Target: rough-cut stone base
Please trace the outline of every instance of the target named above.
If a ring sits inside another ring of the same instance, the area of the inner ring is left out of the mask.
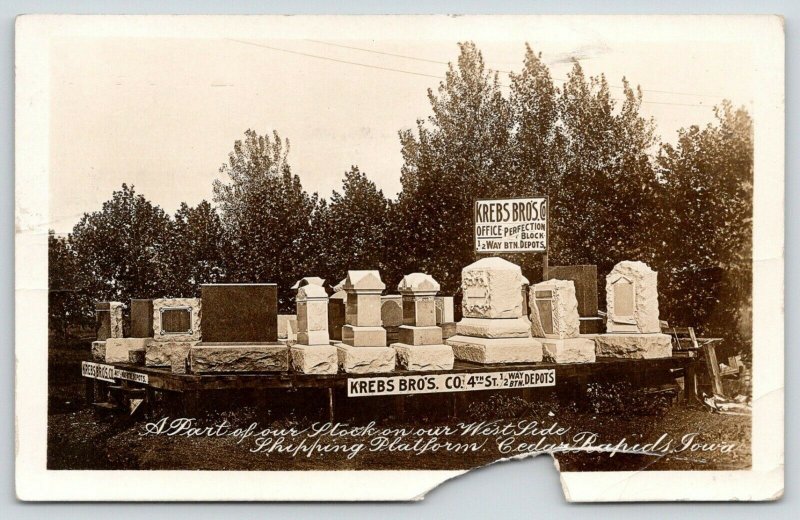
[[[326,330],[318,331],[298,332],[297,337],[297,345],[328,345],[330,340],[328,331]]]
[[[192,347],[189,353],[189,368],[192,373],[220,373],[243,372],[281,372],[289,370],[289,347],[279,343],[258,344],[240,343],[202,343]]]
[[[538,339],[530,338],[479,338],[457,335],[448,339],[446,343],[452,347],[456,359],[482,364],[537,362],[541,362],[543,358],[542,344]]]
[[[531,337],[531,323],[527,318],[519,317],[518,318],[500,319],[464,318],[456,324],[456,334],[466,336],[488,338],[526,338]]]
[[[389,347],[357,347],[341,344],[337,346],[338,363],[339,367],[343,372],[356,374],[379,373],[392,372],[395,368],[395,350]]]
[[[386,330],[382,327],[363,327],[348,325],[342,327],[342,342],[348,345],[358,347],[386,347]]]
[[[398,337],[398,343],[410,345],[434,345],[443,343],[441,328],[437,326],[414,326],[404,325],[399,327]]]
[[[412,371],[449,370],[453,369],[454,359],[453,349],[450,346],[442,344],[430,345],[410,345],[401,343],[397,343],[390,346],[395,350],[397,362],[401,367],[407,370]]]
[[[197,341],[186,342],[182,341],[172,342],[153,341],[145,344],[145,366],[173,366],[173,358],[181,359],[185,359],[188,354],[190,348],[197,344]]]
[[[306,374],[335,374],[338,370],[338,356],[336,347],[328,344],[323,345],[295,345],[290,349],[292,367],[295,371]]]
[[[666,358],[672,356],[672,350],[671,339],[669,335],[657,333],[659,334],[601,334],[594,336],[596,357],[610,357],[636,359],[643,359]]]
[[[573,363],[591,363],[596,361],[595,350],[595,344],[592,339],[584,338],[563,339],[565,340],[549,339],[542,340],[543,348],[543,361],[562,364]]]
[[[91,354],[92,360],[97,362],[101,362],[105,361],[106,341],[93,341],[91,348]]]
[[[110,338],[106,340],[105,353],[105,363],[128,363],[130,359],[130,351],[144,351],[146,345],[154,341],[149,338]]]

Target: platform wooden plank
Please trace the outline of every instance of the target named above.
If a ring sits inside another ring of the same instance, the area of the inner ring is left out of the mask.
[[[447,370],[424,372],[412,372],[400,369],[384,374],[350,374],[340,373],[328,375],[313,375],[290,372],[280,373],[242,373],[220,374],[176,374],[163,367],[148,367],[123,363],[114,364],[116,368],[147,374],[149,380],[148,387],[167,391],[186,392],[210,390],[254,389],[263,388],[330,388],[345,387],[348,379],[355,378],[406,375],[464,373],[487,373],[514,370],[530,370],[555,369],[557,380],[584,379],[602,380],[627,375],[635,375],[639,378],[646,377],[651,374],[679,371],[692,363],[694,359],[683,357],[641,360],[610,358],[599,358],[595,363],[575,364],[535,363],[490,365],[482,365],[461,361],[456,361],[452,370]]]

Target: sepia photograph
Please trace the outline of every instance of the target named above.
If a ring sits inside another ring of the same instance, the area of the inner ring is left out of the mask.
[[[542,455],[553,458],[570,501],[776,499],[783,490],[783,24],[772,16],[386,16],[382,17],[24,16],[17,20],[17,251],[17,321],[17,373],[35,365],[18,390],[18,494],[38,471],[54,478],[145,478],[163,471],[189,470],[212,487],[221,472],[343,474],[376,472],[370,482],[382,490],[381,474],[434,472],[428,485],[498,461]],[[94,489],[98,500],[174,499],[169,490],[143,498],[114,486]],[[217,496],[197,494],[196,500],[272,499],[251,490],[229,496],[222,486]],[[23,500],[71,499],[58,491],[21,492]],[[593,483],[633,475],[650,486],[640,494],[627,479],[599,488]],[[742,478],[752,493],[734,494],[724,483]],[[386,499],[412,499],[416,494],[386,488]],[[18,292],[25,279],[43,290],[29,296]],[[325,498],[309,483],[307,499]]]

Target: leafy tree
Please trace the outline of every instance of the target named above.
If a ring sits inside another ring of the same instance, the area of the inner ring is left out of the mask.
[[[557,263],[566,264],[597,263],[599,272],[609,272],[615,263],[625,259],[650,260],[648,245],[656,225],[653,209],[658,186],[648,150],[655,145],[654,124],[638,115],[643,93],[635,93],[623,77],[624,99],[620,108],[610,94],[605,76],[586,78],[580,65],[576,61],[559,97],[559,110],[565,145],[562,160],[563,175],[558,184],[557,197],[550,203],[552,236],[557,237],[554,253]]]
[[[218,180],[214,183],[214,200],[219,206],[226,239],[230,245],[225,262],[228,270],[228,280],[235,282],[273,282],[278,284],[280,308],[287,311],[293,308],[290,286],[304,275],[304,259],[309,254],[319,254],[318,244],[313,244],[312,216],[318,204],[318,197],[305,192],[297,175],[292,174],[287,158],[290,143],[281,140],[276,131],[272,137],[258,135],[254,130],[246,130],[244,140],[237,140],[227,162],[220,169],[220,173],[227,178],[225,182]]]
[[[327,231],[326,242],[332,245],[325,256],[325,276],[333,284],[338,283],[350,269],[380,269],[384,275],[384,281],[388,287],[395,278],[388,278],[385,272],[384,251],[386,244],[386,232],[388,217],[388,202],[383,193],[358,167],[354,166],[345,174],[341,193],[334,191],[327,207]]]
[[[404,163],[401,172],[402,191],[393,212],[394,227],[388,255],[396,264],[396,270],[402,273],[420,270],[432,274],[441,284],[444,292],[453,292],[459,287],[461,267],[473,261],[473,210],[475,198],[510,195],[508,152],[511,130],[511,111],[508,101],[503,97],[497,74],[486,69],[481,53],[473,43],[460,44],[460,54],[456,65],[450,65],[437,94],[427,91],[433,114],[426,120],[417,120],[416,136],[411,130],[400,131],[400,138]]]
[[[60,341],[64,341],[69,337],[70,327],[83,324],[86,317],[81,315],[82,300],[85,295],[80,292],[77,280],[77,272],[76,259],[65,238],[55,236],[54,232],[50,230],[48,236],[48,328],[55,333]]]
[[[79,288],[91,296],[93,300],[109,300],[126,302],[132,298],[148,298],[161,296],[168,281],[164,276],[174,267],[169,264],[171,242],[170,218],[163,210],[135,192],[134,187],[123,184],[121,190],[113,192],[112,198],[104,203],[100,211],[85,214],[81,220],[74,228],[69,240],[69,245],[75,256]],[[84,313],[89,315],[93,312],[91,308],[85,308]]]
[[[679,131],[677,144],[662,144],[658,157],[659,172],[664,184],[661,206],[660,246],[657,257],[661,278],[659,284],[667,317],[677,322],[698,325],[703,332],[724,336],[740,346],[749,341],[752,286],[752,255],[753,131],[752,120],[744,108],[735,109],[729,101],[724,101],[715,111],[717,121],[702,129],[695,125]]]
[[[200,295],[200,285],[204,283],[217,283],[223,281],[225,273],[223,252],[226,248],[222,224],[219,216],[209,202],[203,200],[194,208],[182,202],[171,224],[170,270],[165,275],[169,280],[169,294],[188,297]]]

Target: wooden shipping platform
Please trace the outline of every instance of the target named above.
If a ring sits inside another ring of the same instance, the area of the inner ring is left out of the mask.
[[[642,359],[601,358],[592,363],[559,364],[546,362],[484,365],[461,361],[456,361],[452,370],[415,372],[399,369],[386,373],[313,375],[294,372],[205,374],[179,374],[166,367],[150,367],[125,363],[111,364],[116,369],[147,376],[147,382],[119,381],[126,392],[145,391],[145,403],[155,399],[156,393],[166,393],[179,397],[185,416],[195,417],[208,395],[218,391],[253,391],[275,389],[280,390],[317,389],[326,394],[325,404],[319,403],[326,409],[329,420],[335,421],[343,398],[349,402],[374,396],[347,397],[348,381],[369,378],[462,374],[477,375],[501,372],[551,369],[555,371],[555,386],[542,387],[573,400],[580,400],[588,384],[625,381],[635,386],[656,386],[666,383],[674,383],[677,378],[684,378],[684,397],[689,403],[697,400],[697,386],[698,360],[695,356],[679,353],[670,358]],[[504,388],[440,390],[436,393],[450,395],[452,416],[457,417],[467,404],[467,395],[475,392],[521,390],[523,398],[530,399],[535,388],[527,387]],[[110,383],[86,377],[87,398],[95,400],[98,394],[104,395]],[[395,415],[404,415],[407,394],[380,397],[393,399]]]

